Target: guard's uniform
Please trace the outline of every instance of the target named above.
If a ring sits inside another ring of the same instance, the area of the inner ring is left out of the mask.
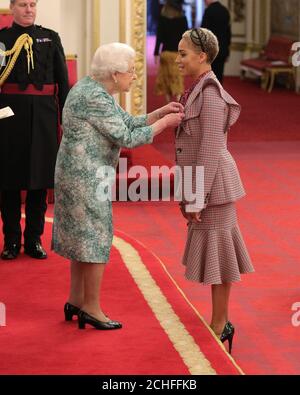
[[[5,44],[6,50],[12,49],[16,41],[22,34],[27,33],[33,40],[33,59],[28,58],[28,52],[23,48],[10,74],[1,88],[0,99],[0,108],[10,106],[16,116],[1,120],[0,129],[0,188],[2,196],[1,203],[2,218],[4,225],[3,229],[6,243],[21,243],[20,213],[20,190],[28,190],[26,213],[27,215],[24,237],[26,242],[39,241],[39,237],[43,233],[44,217],[46,206],[46,189],[54,187],[54,173],[56,157],[58,146],[58,127],[63,106],[69,89],[68,76],[64,52],[59,36],[56,32],[36,25],[28,27],[23,27],[14,23],[11,28],[5,28],[0,31],[0,42]]]

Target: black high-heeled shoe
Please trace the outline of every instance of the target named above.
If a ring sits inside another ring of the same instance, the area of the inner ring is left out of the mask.
[[[231,354],[232,349],[233,337],[235,332],[235,328],[234,327],[230,321],[228,321],[225,325],[225,326],[222,333],[220,337],[221,342],[223,343],[227,340],[228,340],[229,346],[229,354]]]
[[[77,307],[67,302],[64,307],[65,321],[72,321],[74,315],[78,315],[80,308]]]
[[[85,329],[85,325],[88,324],[99,330],[109,330],[118,329],[122,328],[122,324],[116,321],[111,320],[107,322],[103,322],[93,317],[87,313],[81,310],[80,309],[78,316],[78,325],[79,329]]]

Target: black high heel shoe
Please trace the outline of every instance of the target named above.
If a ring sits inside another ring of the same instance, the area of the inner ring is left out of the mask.
[[[93,317],[87,313],[81,310],[80,309],[78,316],[78,325],[79,329],[85,329],[85,325],[88,324],[99,330],[109,330],[118,329],[122,328],[122,324],[116,321],[111,320],[107,322],[103,322]]]
[[[225,326],[222,333],[220,337],[221,342],[223,343],[227,340],[228,340],[229,346],[229,354],[231,354],[232,349],[233,337],[235,332],[235,328],[234,327],[229,320],[225,325]]]
[[[67,302],[64,307],[65,321],[72,321],[73,316],[78,314],[80,310],[81,309]]]

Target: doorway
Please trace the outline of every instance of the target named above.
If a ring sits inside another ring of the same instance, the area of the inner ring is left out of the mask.
[[[164,96],[154,96],[154,87],[155,79],[157,74],[158,66],[155,62],[154,55],[154,51],[156,40],[157,24],[159,16],[166,0],[147,0],[147,41],[146,45],[147,67],[147,112],[151,112],[158,107],[165,104]],[[184,0],[183,5],[183,10],[187,18],[189,28],[197,27],[201,26],[202,19],[205,7],[205,3],[204,0]]]

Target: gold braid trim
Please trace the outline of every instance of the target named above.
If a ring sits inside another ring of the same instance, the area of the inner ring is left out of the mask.
[[[10,74],[13,69],[18,58],[23,48],[27,51],[28,75],[30,72],[30,65],[32,69],[34,69],[33,50],[32,51],[33,39],[27,34],[21,34],[16,41],[12,49],[7,51],[0,50],[0,55],[5,57],[9,55],[9,59],[6,66],[4,70],[0,75],[0,86],[2,86]]]

